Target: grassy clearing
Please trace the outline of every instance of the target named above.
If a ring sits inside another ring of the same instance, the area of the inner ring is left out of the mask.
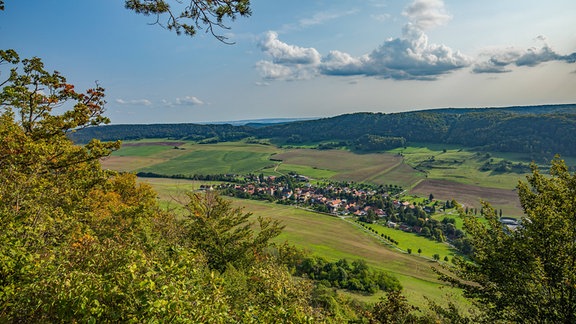
[[[519,180],[524,180],[527,173],[500,173],[492,171],[480,171],[482,165],[488,161],[492,163],[497,163],[505,159],[502,157],[497,157],[490,154],[473,152],[465,150],[461,148],[446,148],[436,145],[415,145],[405,148],[400,148],[390,151],[390,153],[398,154],[402,154],[406,163],[415,168],[426,172],[428,179],[434,179],[450,181],[459,183],[485,187],[505,189],[513,189]],[[509,158],[515,157],[515,162],[520,162],[521,155],[509,155]]]
[[[431,240],[413,233],[408,233],[397,229],[393,229],[379,224],[369,224],[368,226],[376,231],[379,235],[382,234],[390,236],[394,240],[399,242],[398,247],[399,248],[405,251],[411,249],[413,254],[418,255],[418,249],[423,250],[419,256],[432,259],[434,254],[440,255],[442,261],[446,255],[451,259],[457,252],[447,244]]]
[[[381,154],[356,154],[348,151],[340,150],[321,150],[297,149],[273,156],[277,159],[284,161],[279,170],[300,170],[302,174],[318,179],[325,178],[336,180],[362,182],[371,182],[377,184],[394,184],[406,187],[418,180],[418,173],[410,167],[408,167],[400,172],[395,171],[402,166],[402,161],[400,156],[385,153]],[[299,169],[295,167],[300,165]]]

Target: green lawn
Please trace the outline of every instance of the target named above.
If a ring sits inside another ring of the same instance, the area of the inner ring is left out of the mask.
[[[411,249],[413,254],[418,255],[417,250],[419,249],[423,250],[420,256],[427,258],[432,258],[434,254],[440,255],[442,261],[446,255],[451,259],[457,252],[447,244],[438,242],[412,233],[408,233],[398,229],[394,229],[380,224],[368,224],[367,226],[375,230],[379,235],[382,234],[386,235],[399,242],[397,247],[404,251]]]

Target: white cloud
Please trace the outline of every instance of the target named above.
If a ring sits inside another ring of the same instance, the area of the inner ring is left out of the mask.
[[[367,58],[365,57],[361,58],[357,58],[353,57],[349,54],[338,51],[332,51],[322,59],[322,63],[320,67],[322,73],[330,75],[355,75],[362,74],[363,66]]]
[[[533,47],[523,50],[515,48],[497,49],[480,54],[483,56],[488,57],[488,59],[477,63],[473,69],[473,73],[503,73],[512,71],[510,68],[511,65],[533,67],[546,62],[555,61],[561,61],[569,63],[576,63],[576,52],[568,55],[562,55],[553,50],[546,42],[546,38],[543,36],[539,36],[535,39],[545,43],[539,48]]]
[[[385,78],[400,79],[434,79],[438,76],[444,74],[469,66],[472,62],[472,59],[458,51],[455,51],[446,45],[430,43],[426,34],[421,31],[410,24],[404,27],[403,37],[387,40],[378,48],[368,54],[366,62],[364,62],[364,74],[377,76]]]
[[[356,8],[351,10],[335,12],[337,11],[323,11],[315,13],[310,17],[300,19],[295,23],[287,24],[283,26],[279,29],[284,32],[298,30],[308,28],[314,26],[321,25],[329,21],[339,19],[339,18],[357,13],[358,11]]]
[[[339,18],[345,16],[353,14],[357,12],[357,10],[348,10],[350,11],[338,12],[319,12],[313,15],[312,17],[308,18],[301,19],[298,23],[299,26],[304,28],[306,27],[323,24],[327,21],[334,20]]]
[[[306,48],[287,44],[278,40],[278,34],[270,30],[259,43],[259,47],[267,54],[271,57],[273,62],[277,64],[315,64],[319,63],[321,57],[318,51],[313,48]]]
[[[183,98],[176,98],[175,104],[178,105],[202,105],[205,103],[202,101],[194,96],[187,96]]]
[[[178,106],[195,106],[204,105],[205,103],[201,100],[198,98],[194,96],[186,96],[182,98],[177,98],[176,97],[174,101],[166,100],[167,99],[162,100],[163,104],[166,106],[171,106],[169,107]]]
[[[383,14],[372,14],[370,17],[375,20],[377,21],[384,22],[389,20],[393,17],[389,14],[385,13]]]
[[[262,60],[256,63],[256,67],[260,72],[260,73],[264,79],[274,80],[275,79],[288,79],[293,73],[291,68],[283,65],[274,63],[269,61]]]
[[[280,41],[275,33],[267,34],[273,36],[273,40],[267,39],[267,44],[274,44],[274,49],[270,46],[263,47],[272,58],[272,61],[261,61],[256,64],[262,76],[266,79],[281,79],[285,80],[306,79],[318,75],[346,76],[355,75],[363,75],[402,80],[414,79],[427,80],[432,80],[443,74],[469,66],[472,62],[471,58],[444,45],[433,44],[429,43],[428,38],[422,31],[408,24],[405,29],[403,37],[386,40],[381,46],[370,53],[359,57],[354,57],[347,53],[339,51],[332,51],[320,59],[319,54],[315,49],[302,48],[286,44]]]
[[[342,51],[334,50],[323,56],[316,49],[290,45],[279,40],[277,33],[269,31],[259,43],[260,49],[270,58],[259,62],[255,65],[265,80],[296,80],[312,78],[320,75],[337,76],[367,76],[379,78],[399,80],[436,80],[441,76],[473,65],[472,73],[503,73],[511,71],[511,66],[520,66],[533,67],[545,62],[553,61],[576,62],[576,53],[565,55],[558,54],[547,44],[544,36],[537,36],[535,41],[544,42],[544,46],[520,50],[514,48],[496,49],[480,55],[481,60],[470,57],[443,44],[432,43],[426,34],[426,30],[445,24],[451,19],[451,15],[446,11],[443,0],[415,0],[402,12],[408,19],[400,37],[390,38],[382,43],[379,47],[366,54],[356,57]]]
[[[136,99],[128,100],[120,99],[116,99],[115,102],[122,105],[139,105],[148,106],[152,105],[152,102],[150,100],[146,99]]]
[[[415,0],[404,10],[403,15],[405,15],[414,26],[421,30],[426,30],[446,24],[452,17],[447,12],[444,7],[444,2],[441,0]]]

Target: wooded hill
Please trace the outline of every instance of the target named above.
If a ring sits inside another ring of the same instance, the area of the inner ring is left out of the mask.
[[[526,153],[549,156],[556,154],[568,156],[576,155],[576,139],[573,135],[576,125],[576,104],[552,105],[497,108],[450,108],[386,114],[382,113],[354,113],[314,120],[290,122],[262,127],[221,125],[177,124],[136,125],[116,125],[87,128],[71,135],[76,142],[85,142],[93,137],[103,140],[127,140],[145,138],[162,138],[185,139],[211,142],[237,140],[249,137],[272,139],[275,143],[292,145],[297,144],[330,142],[326,148],[337,146],[347,146],[354,149],[368,151],[385,150],[412,142],[443,144],[453,144],[493,151]]]

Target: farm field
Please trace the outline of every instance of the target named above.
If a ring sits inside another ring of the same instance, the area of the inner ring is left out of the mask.
[[[332,261],[344,258],[351,260],[361,258],[366,260],[370,265],[394,274],[401,282],[404,288],[404,292],[410,301],[418,305],[426,305],[424,296],[441,303],[446,292],[458,293],[438,282],[436,274],[430,269],[438,263],[416,255],[409,255],[390,248],[356,224],[345,221],[339,218],[320,214],[297,208],[259,201],[233,199],[233,206],[242,207],[247,212],[253,213],[254,217],[261,216],[280,220],[285,227],[282,234],[276,239],[280,242],[285,241]],[[146,178],[140,180],[150,184],[157,190],[164,205],[173,208],[183,199],[186,191],[197,189],[202,182],[168,179]],[[376,295],[369,297],[377,301],[380,296]]]
[[[488,201],[497,209],[502,209],[505,215],[515,217],[521,216],[522,212],[515,190],[518,181],[525,180],[526,173],[480,171],[481,167],[487,162],[495,164],[505,160],[511,163],[527,165],[527,157],[519,154],[497,154],[473,152],[457,147],[434,145],[415,145],[404,148],[400,148],[384,153],[358,154],[343,150],[283,149],[273,145],[251,144],[243,142],[229,142],[213,144],[195,144],[194,142],[150,140],[128,142],[118,151],[102,162],[104,167],[117,170],[136,172],[150,172],[168,175],[219,174],[227,173],[277,175],[293,172],[318,180],[343,180],[400,186],[411,194],[426,196],[432,193],[438,200],[455,200],[469,207],[479,208],[481,199]]]

